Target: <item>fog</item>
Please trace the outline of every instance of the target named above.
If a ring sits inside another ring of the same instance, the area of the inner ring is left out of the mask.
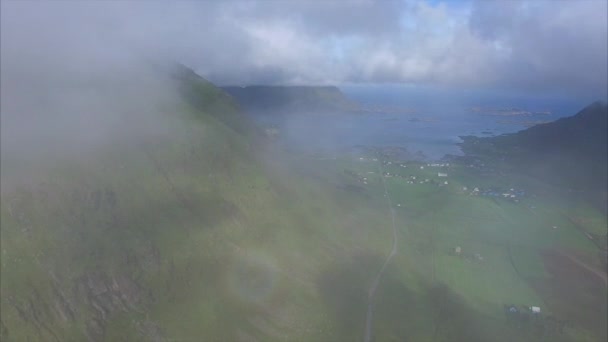
[[[67,9],[65,4],[58,3],[39,10],[35,3],[2,2],[1,55],[1,150],[3,171],[2,175],[3,191],[17,178],[26,178],[29,172],[42,172],[45,167],[68,160],[75,160],[99,151],[110,143],[138,144],[148,137],[164,134],[175,134],[178,123],[175,114],[170,112],[180,100],[169,73],[170,60],[159,58],[151,59],[135,49],[104,36],[103,24],[99,22],[84,23],[58,14]],[[75,16],[79,16],[77,7],[75,12],[69,11]]]

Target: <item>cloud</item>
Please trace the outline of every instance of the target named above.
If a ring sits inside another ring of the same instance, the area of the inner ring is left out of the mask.
[[[152,2],[130,1],[110,2],[60,2],[2,3],[2,55],[34,61],[43,53],[45,61],[36,68],[37,72],[51,72],[50,61],[68,60],[72,71],[87,72],[90,60],[119,61],[134,55],[183,61],[218,84],[301,84],[384,83],[432,84],[460,87],[487,87],[523,90],[605,94],[607,90],[607,10],[605,1],[493,1],[451,2],[354,0],[350,1],[296,1]]]
[[[123,22],[119,15],[128,15],[122,7],[107,6],[104,10],[113,15],[100,15],[94,2],[85,2],[75,7],[66,2],[3,2],[1,4],[0,37],[0,149],[3,187],[7,178],[27,178],[24,174],[67,160],[75,160],[99,150],[110,143],[125,141],[137,143],[178,131],[175,127],[177,121],[165,113],[166,108],[173,108],[179,99],[169,79],[153,71],[153,65],[140,48],[134,49],[118,33],[124,31],[115,24]]]
[[[554,2],[550,1],[518,2],[514,1],[493,3],[480,1],[473,7],[470,23],[471,31],[480,38],[483,44],[493,44],[504,52],[504,60],[495,67],[499,80],[504,84],[531,89],[566,89],[571,91],[596,92],[606,95],[608,79],[607,66],[608,60],[607,5],[605,1]]]

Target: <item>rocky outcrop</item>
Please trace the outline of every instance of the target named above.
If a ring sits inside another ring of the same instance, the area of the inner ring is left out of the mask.
[[[17,313],[23,322],[33,326],[40,340],[49,341],[61,341],[61,329],[80,320],[84,321],[85,327],[83,333],[89,341],[105,341],[107,324],[115,313],[127,312],[145,313],[147,306],[153,299],[151,295],[145,291],[133,280],[129,277],[124,275],[110,275],[104,272],[88,272],[74,280],[71,287],[71,291],[66,290],[65,282],[58,278],[53,271],[49,271],[49,277],[51,281],[51,295],[43,296],[33,285],[31,293],[28,297],[19,299],[12,295],[7,296],[7,302]],[[134,328],[141,335],[144,340],[155,341],[163,341],[161,330],[154,322],[147,320],[143,322],[133,322]],[[4,322],[0,322],[0,334],[2,341],[9,340],[9,332]]]
[[[143,291],[134,281],[127,277],[122,275],[114,276],[110,276],[102,272],[90,272],[76,280],[74,290],[76,298],[91,309],[92,315],[86,322],[86,332],[87,338],[91,341],[100,341],[104,340],[106,325],[111,315],[117,312],[126,312],[133,311],[142,313],[144,311],[143,296]]]

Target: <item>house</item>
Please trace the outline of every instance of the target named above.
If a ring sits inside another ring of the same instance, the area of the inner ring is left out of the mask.
[[[446,177],[449,175],[447,173],[443,173],[439,172],[438,175],[438,177]]]
[[[540,307],[532,306],[528,308],[530,309],[530,311],[534,314],[540,314],[540,311],[541,313]]]
[[[279,132],[279,130],[275,128],[266,128],[265,131],[266,136],[270,138],[276,138],[278,136]]]

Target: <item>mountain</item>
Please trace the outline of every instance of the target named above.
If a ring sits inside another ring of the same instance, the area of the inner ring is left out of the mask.
[[[341,112],[353,110],[358,108],[357,104],[346,96],[336,86],[250,86],[244,87],[228,86],[221,89],[233,96],[243,109],[250,112],[310,112],[314,111],[329,112]]]
[[[361,333],[346,323],[365,309],[367,280],[372,278],[382,261],[384,244],[390,237],[389,231],[375,232],[374,227],[388,225],[386,214],[370,205],[367,197],[347,192],[353,179],[312,166],[310,161],[285,162],[290,156],[268,149],[257,129],[240,110],[234,98],[182,65],[169,68],[158,68],[133,75],[105,73],[113,82],[88,81],[85,89],[58,84],[45,102],[46,116],[33,115],[26,123],[54,118],[54,124],[42,123],[43,131],[53,133],[44,143],[24,144],[29,135],[17,134],[17,145],[5,134],[22,129],[10,115],[27,115],[25,111],[3,111],[3,139],[11,144],[2,144],[0,271],[0,341],[174,341],[319,340],[356,339]],[[87,120],[96,120],[95,129],[89,131],[81,116],[93,111]],[[359,247],[372,241],[374,247],[362,254]],[[97,137],[100,127],[109,129],[103,136]],[[37,102],[32,94],[25,106]]]
[[[516,133],[493,137],[482,138],[472,137],[464,137],[463,150],[466,154],[503,161],[529,174],[543,179],[576,192],[588,192],[605,211],[608,167],[607,157],[608,153],[608,108],[606,103],[595,102],[573,116],[559,119],[553,122],[537,125]]]
[[[607,127],[608,109],[606,103],[595,102],[582,110],[574,116],[563,118],[550,123],[540,124],[514,134],[495,138],[497,142],[512,143],[530,153],[552,153],[556,152],[582,156],[588,159],[601,159],[606,156],[608,144],[607,135]]]
[[[182,64],[175,64],[172,69],[172,74],[174,78],[178,82],[177,86],[181,96],[193,106],[217,119],[230,127],[240,134],[248,136],[252,134],[260,134],[255,125],[240,114],[240,108],[235,99],[227,93]]]

